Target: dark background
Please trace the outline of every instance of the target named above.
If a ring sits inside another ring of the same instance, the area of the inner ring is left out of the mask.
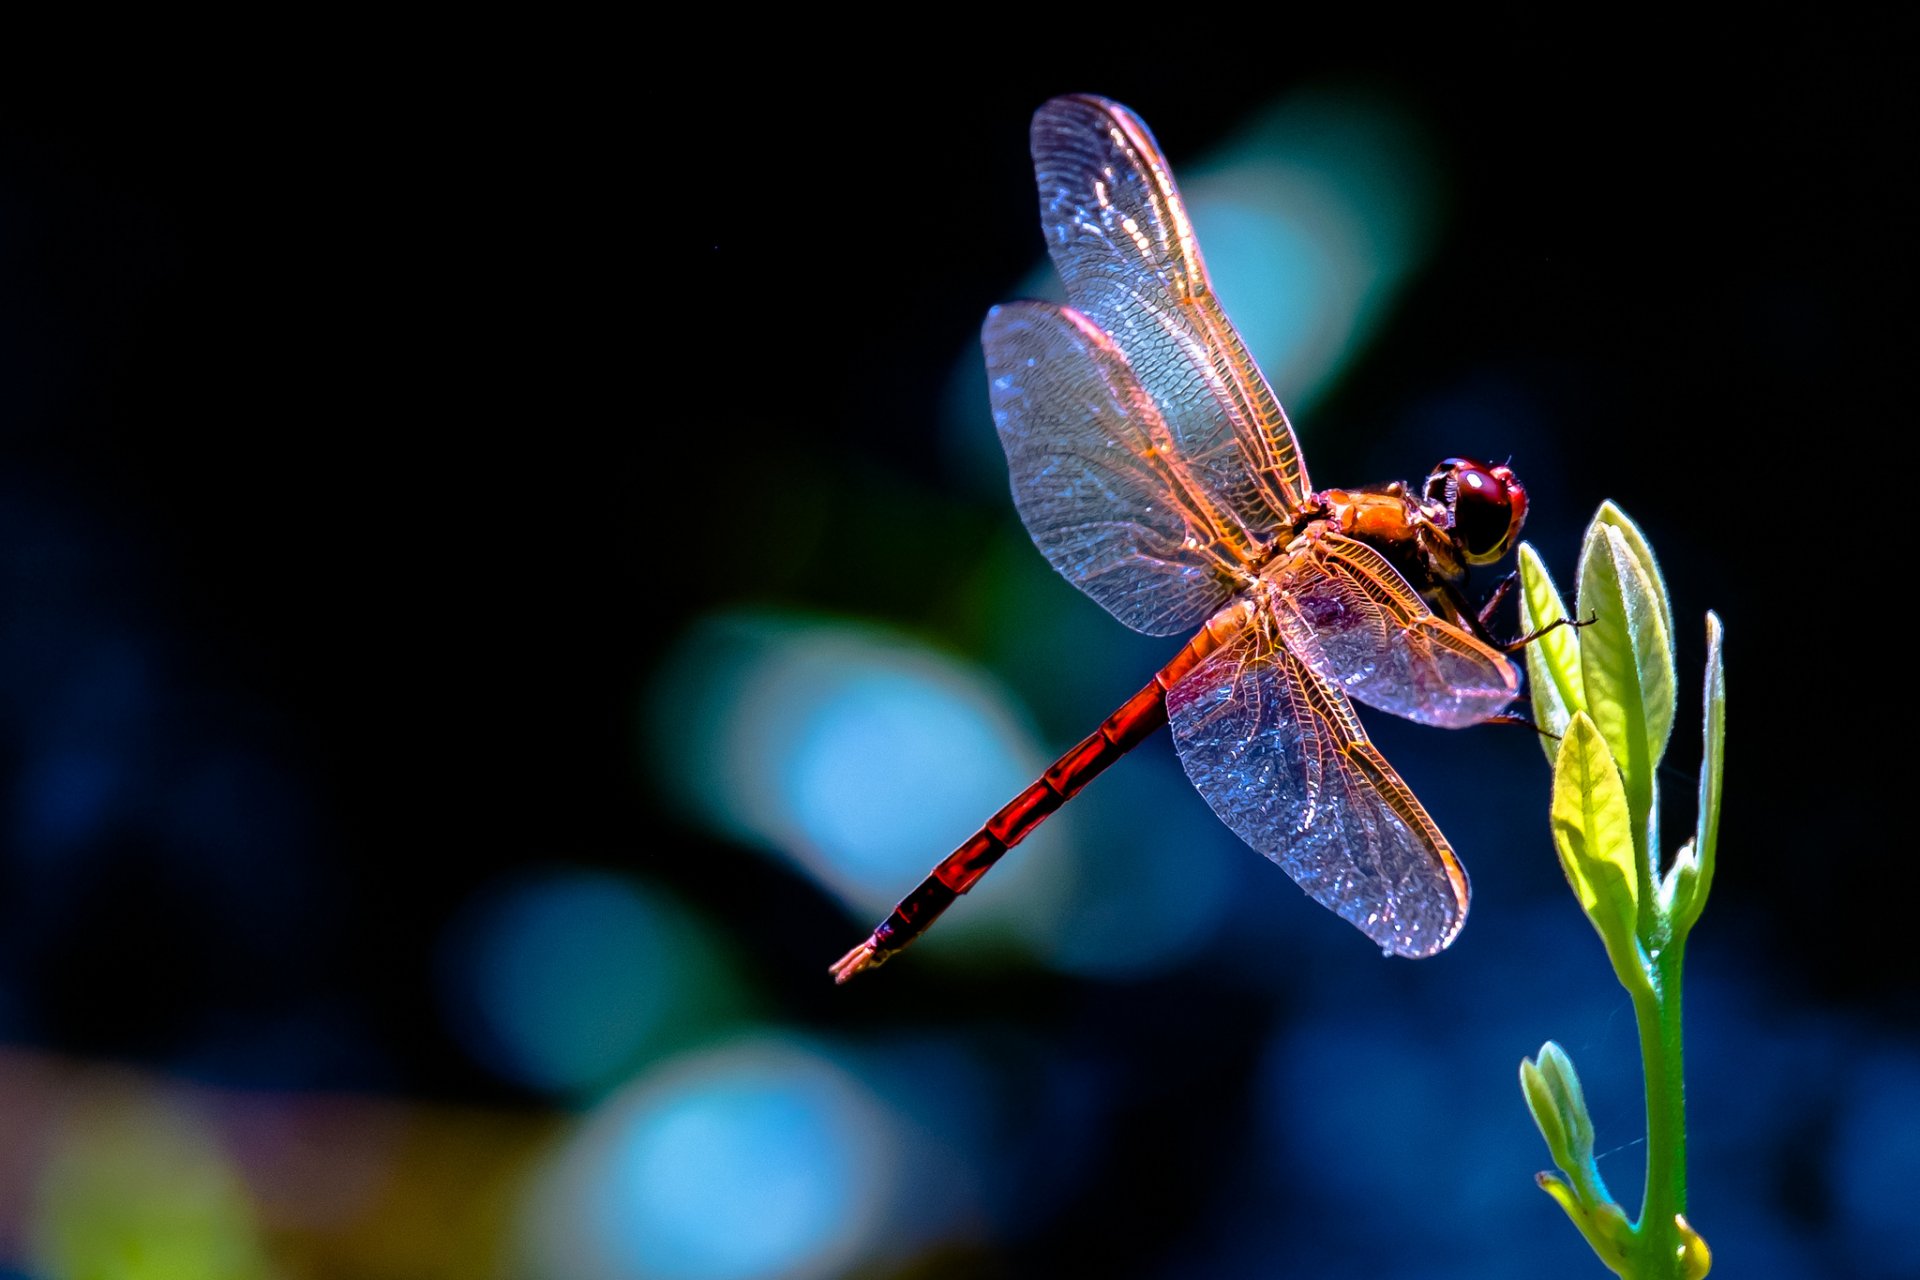
[[[1318,920],[1272,869],[1248,857],[1223,934],[1180,967],[1107,982],[1020,967],[896,967],[837,991],[822,968],[872,924],[793,871],[680,818],[646,765],[638,713],[668,648],[697,617],[742,603],[878,621],[985,664],[1031,702],[1048,748],[1075,740],[1136,685],[1067,701],[1032,674],[1071,652],[997,659],[955,588],[1012,510],[963,476],[937,426],[955,361],[1040,255],[1024,132],[1032,109],[1054,92],[1098,91],[1138,110],[1180,171],[1255,111],[1307,86],[1364,86],[1397,99],[1427,130],[1448,206],[1432,255],[1299,432],[1320,484],[1415,476],[1445,452],[1511,453],[1535,500],[1528,535],[1568,585],[1581,528],[1603,498],[1625,507],[1660,553],[1680,621],[1681,713],[1666,804],[1690,823],[1704,610],[1726,622],[1730,729],[1721,872],[1693,951],[1694,1217],[1733,1274],[1896,1275],[1909,1265],[1850,1189],[1920,1167],[1908,1105],[1920,1101],[1908,824],[1889,757],[1907,734],[1898,667],[1907,578],[1913,116],[1884,33],[1777,25],[1605,39],[1511,23],[1407,34],[1401,55],[1333,30],[1120,39],[1085,33],[930,50],[776,61],[576,34],[264,53],[241,70],[96,69],[0,97],[0,1041],[61,1063],[115,1063],[194,1086],[553,1115],[581,1105],[504,1076],[463,1044],[436,974],[461,906],[501,876],[568,864],[637,875],[714,923],[737,962],[755,1021],[883,1055],[893,1042],[966,1044],[987,1077],[1001,1136],[974,1166],[989,1208],[869,1274],[1030,1274],[1071,1264],[1111,1274],[1580,1274],[1583,1246],[1526,1177],[1545,1162],[1510,1080],[1518,1056],[1560,1037],[1590,1077],[1605,1147],[1639,1132],[1630,1013],[1558,877],[1544,819],[1548,771],[1526,734],[1487,728],[1455,738],[1369,722],[1474,870],[1477,914],[1456,950],[1423,966],[1389,966]],[[1346,1167],[1282,1162],[1302,1094]],[[1394,1151],[1425,1170],[1425,1195],[1370,1190]],[[1447,404],[1508,408],[1453,444]],[[1292,1027],[1349,1038],[1272,1065]],[[1065,1150],[1073,1170],[1043,1195],[1033,1153]],[[1631,1206],[1638,1147],[1602,1166]],[[1864,1156],[1855,1138],[1880,1113],[1904,1119]]]

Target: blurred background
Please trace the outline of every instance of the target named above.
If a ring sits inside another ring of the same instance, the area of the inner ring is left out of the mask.
[[[1146,34],[1092,12],[1043,35],[974,15],[931,47],[888,30],[729,31],[639,43],[595,30],[255,32],[243,61],[136,51],[8,77],[0,108],[0,1276],[466,1278],[1577,1276],[1601,1269],[1531,1176],[1548,1163],[1515,1084],[1518,1060],[1556,1038],[1583,1072],[1609,1184],[1635,1207],[1645,1155],[1633,1014],[1557,868],[1546,820],[1548,765],[1531,733],[1367,723],[1470,867],[1474,913],[1456,945],[1428,962],[1387,960],[1214,819],[1160,735],[1113,768],[892,966],[837,990],[825,973],[935,861],[1147,679],[1179,643],[1134,636],[1051,572],[1014,516],[986,403],[977,329],[990,304],[1048,290],[1026,142],[1030,112],[1053,93],[1098,91],[1138,110],[1172,160],[1221,295],[1290,412],[1318,484],[1414,479],[1452,453],[1511,460],[1534,499],[1527,535],[1569,590],[1581,531],[1605,498],[1639,521],[1663,561],[1679,624],[1683,709],[1669,754],[1669,850],[1691,829],[1705,611],[1726,622],[1730,717],[1720,871],[1687,973],[1693,1219],[1726,1276],[1920,1276],[1920,1013],[1911,943],[1912,838],[1889,773],[1911,709],[1886,686],[1907,593],[1914,120],[1883,34],[1777,24],[1612,34],[1501,21],[1396,33],[1307,22]]]

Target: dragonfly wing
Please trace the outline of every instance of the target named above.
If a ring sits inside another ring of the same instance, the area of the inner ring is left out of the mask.
[[[1168,691],[1166,701],[1176,748],[1188,776],[1218,816],[1249,845],[1283,868],[1310,896],[1354,925],[1389,953],[1415,957],[1434,954],[1451,943],[1465,920],[1469,899],[1467,878],[1447,842],[1403,781],[1368,740],[1347,698],[1259,627],[1250,627],[1240,638],[1214,653]]]
[[[1045,102],[1034,117],[1030,138],[1048,250],[1068,290],[1070,304],[1115,338],[1158,403],[1184,454],[1204,469],[1211,490],[1245,511],[1257,500],[1281,513],[1297,506],[1312,490],[1287,416],[1214,295],[1193,231],[1164,157],[1144,122],[1118,103],[1091,96],[1067,96]]]
[[[1433,612],[1383,556],[1365,544],[1335,533],[1314,540],[1267,572],[1279,590],[1274,607],[1284,643],[1320,676],[1362,703],[1420,722],[1445,727],[1465,727],[1504,711],[1519,691],[1516,668],[1504,655]]]
[[[993,308],[982,331],[994,418],[1007,457],[1016,507],[1035,543],[1059,572],[1131,628],[1156,636],[1189,632],[1226,601],[1233,587],[1232,566],[1250,537],[1234,513],[1221,505],[1173,444],[1159,411],[1110,337],[1078,312],[1046,303],[1020,302]]]

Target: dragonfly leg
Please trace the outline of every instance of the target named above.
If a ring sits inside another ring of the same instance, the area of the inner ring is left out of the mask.
[[[1584,619],[1571,619],[1563,617],[1550,622],[1498,647],[1507,653],[1513,653],[1538,640],[1561,626],[1570,626],[1576,628],[1592,625],[1597,619],[1597,615]]]
[[[1495,611],[1514,586],[1518,579],[1518,570],[1508,573],[1495,588],[1479,611],[1477,617],[1483,631],[1487,628]]]
[[[1532,630],[1510,641],[1501,641],[1494,637],[1490,630],[1491,619],[1501,603],[1519,580],[1519,573],[1516,569],[1505,576],[1471,620],[1470,630],[1479,638],[1507,654],[1515,653],[1561,626],[1580,627],[1590,625],[1597,619],[1591,617],[1583,620],[1560,618]],[[1467,621],[1465,610],[1456,606],[1457,621]]]

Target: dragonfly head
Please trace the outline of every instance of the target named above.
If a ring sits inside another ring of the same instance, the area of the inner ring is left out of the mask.
[[[1442,505],[1446,513],[1445,524],[1468,565],[1489,565],[1505,556],[1518,536],[1528,510],[1525,489],[1505,464],[1489,466],[1470,459],[1455,457],[1441,462],[1428,477],[1425,488],[1426,501]]]

